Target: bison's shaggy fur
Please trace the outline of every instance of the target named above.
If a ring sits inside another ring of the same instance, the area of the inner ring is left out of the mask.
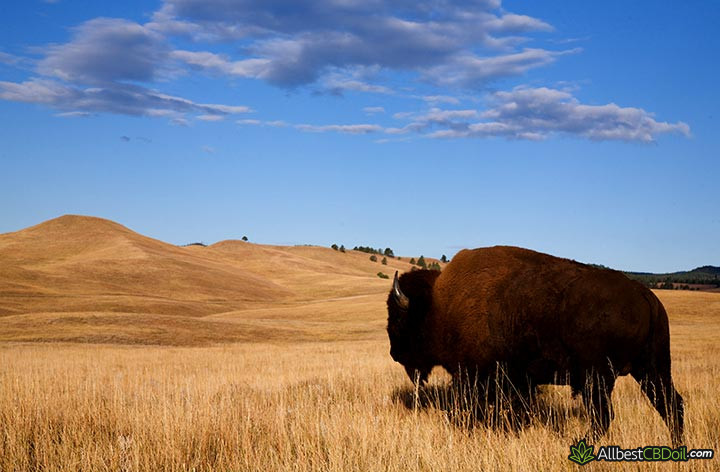
[[[460,251],[444,271],[412,271],[397,278],[388,298],[388,331],[393,359],[402,364],[411,378],[424,383],[433,367],[440,364],[457,379],[466,374],[476,381],[485,382],[502,370],[517,391],[529,393],[538,384],[570,384],[575,392],[580,392],[591,414],[594,435],[603,435],[612,420],[611,393],[617,376],[632,374],[670,429],[673,443],[681,443],[683,427],[683,400],[672,385],[668,319],[663,306],[650,290],[619,272],[595,267],[516,247],[494,247]]]

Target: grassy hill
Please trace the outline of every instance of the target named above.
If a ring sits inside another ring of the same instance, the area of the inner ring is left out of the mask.
[[[0,235],[0,315],[4,328],[0,334],[0,340],[27,341],[73,341],[111,343],[171,344],[177,345],[246,340],[316,339],[339,329],[364,336],[384,322],[384,298],[390,282],[377,276],[378,271],[391,276],[395,270],[408,271],[413,267],[407,261],[388,258],[388,265],[370,261],[368,254],[356,251],[341,252],[314,246],[275,246],[228,240],[205,247],[198,245],[179,247],[141,235],[119,224],[100,218],[66,215],[20,231]]]

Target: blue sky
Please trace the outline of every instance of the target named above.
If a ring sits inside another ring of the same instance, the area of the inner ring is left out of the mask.
[[[452,256],[459,248],[511,244],[627,270],[672,271],[719,263],[720,214],[717,204],[719,172],[717,123],[720,6],[714,2],[584,2],[316,0],[312,1],[188,0],[97,2],[59,0],[4,3],[0,14],[0,232],[13,231],[69,212],[113,219],[141,233],[177,244],[243,237],[262,243],[391,247],[401,255]]]

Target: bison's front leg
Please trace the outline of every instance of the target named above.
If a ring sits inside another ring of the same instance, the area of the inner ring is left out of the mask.
[[[591,421],[591,430],[588,439],[593,441],[603,436],[607,431],[614,416],[611,398],[616,376],[611,372],[601,373],[589,374],[585,376],[586,380],[585,385],[577,389],[581,390],[584,404]]]

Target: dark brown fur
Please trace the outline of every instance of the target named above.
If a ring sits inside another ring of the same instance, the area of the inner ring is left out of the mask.
[[[668,319],[662,304],[650,290],[616,271],[598,268],[520,248],[502,246],[460,251],[443,271],[414,271],[402,275],[398,285],[410,301],[408,310],[401,309],[392,291],[388,299],[388,328],[392,357],[404,366],[411,379],[424,382],[434,366],[441,365],[456,378],[465,371],[481,380],[492,376],[499,362],[519,391],[528,390],[539,384],[570,384],[575,392],[581,392],[592,415],[594,433],[603,435],[612,420],[612,407],[609,400],[617,376],[632,374],[669,427],[674,444],[681,442],[683,425],[683,400],[674,388],[671,375]]]

